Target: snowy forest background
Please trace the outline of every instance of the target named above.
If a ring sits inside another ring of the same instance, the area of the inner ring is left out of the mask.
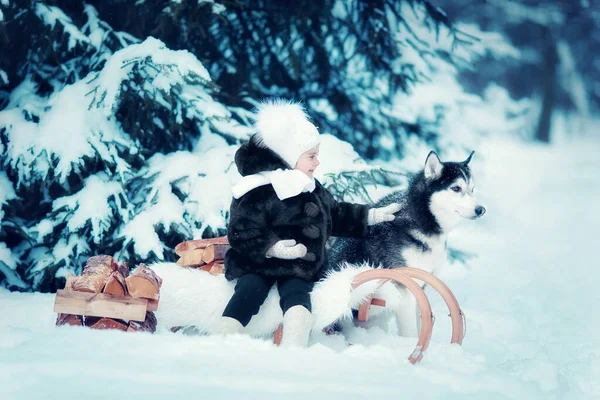
[[[63,287],[67,275],[79,272],[89,255],[110,254],[133,265],[161,260],[175,261],[174,245],[187,239],[222,235],[226,233],[231,182],[237,178],[232,159],[237,146],[251,135],[251,112],[258,101],[274,95],[303,101],[324,137],[324,146],[342,151],[348,161],[342,165],[323,165],[320,178],[341,199],[369,202],[368,186],[402,186],[406,173],[421,168],[423,149],[434,148],[444,157],[462,157],[482,138],[497,136],[550,143],[585,130],[598,116],[600,99],[600,47],[600,9],[594,0],[553,1],[465,0],[389,0],[255,1],[150,0],[56,1],[0,0],[0,284],[10,290],[51,292]]]

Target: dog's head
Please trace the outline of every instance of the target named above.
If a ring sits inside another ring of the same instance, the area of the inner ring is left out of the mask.
[[[486,209],[479,203],[474,194],[475,185],[469,165],[474,153],[474,150],[464,162],[441,162],[437,154],[431,150],[426,160],[423,172],[426,184],[431,194],[429,207],[441,227],[446,232],[462,219],[477,219],[484,215]]]

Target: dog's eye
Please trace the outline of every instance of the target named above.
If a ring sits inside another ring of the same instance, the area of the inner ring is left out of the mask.
[[[462,190],[460,186],[455,186],[451,187],[451,190],[457,193],[461,192],[461,190]]]

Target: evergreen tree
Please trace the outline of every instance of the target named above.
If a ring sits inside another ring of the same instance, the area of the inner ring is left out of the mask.
[[[600,37],[597,33],[600,26],[600,3],[596,0],[569,1],[537,0],[528,0],[517,2],[499,0],[480,2],[447,0],[439,2],[451,18],[472,21],[489,30],[503,32],[512,44],[522,49],[527,56],[501,60],[489,58],[480,62],[481,68],[467,76],[466,84],[472,91],[481,91],[486,81],[495,80],[508,89],[515,98],[531,97],[539,99],[537,123],[532,124],[528,137],[545,142],[551,141],[552,119],[555,111],[575,113],[583,120],[600,110],[600,91],[596,90],[600,83],[600,64],[591,61],[600,49]]]
[[[232,166],[235,145],[250,136],[251,112],[257,100],[274,95],[303,100],[320,129],[352,144],[362,158],[400,156],[408,135],[418,136],[434,145],[444,112],[438,111],[434,118],[404,119],[395,112],[400,94],[459,61],[460,48],[474,39],[452,25],[443,12],[426,1],[361,0],[312,2],[262,1],[104,1],[76,2],[68,0],[0,0],[0,54],[0,81],[0,282],[11,289],[51,291],[63,286],[66,275],[79,272],[86,258],[95,254],[111,254],[131,264],[174,259],[173,248],[181,240],[225,234],[231,184],[238,174]],[[330,183],[340,198],[349,195],[369,199],[357,182],[391,183],[383,175],[360,169],[341,173]]]

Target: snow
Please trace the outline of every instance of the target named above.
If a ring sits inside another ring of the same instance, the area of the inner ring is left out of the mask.
[[[333,135],[325,134],[321,134],[319,150],[319,158],[320,164],[318,168],[315,172],[315,178],[328,187],[332,182],[331,176],[337,174],[344,172],[357,171],[369,171],[378,168],[373,166],[368,165],[355,151],[350,143],[340,140]]]
[[[594,310],[600,299],[596,286],[599,274],[593,253],[600,215],[589,208],[600,202],[598,138],[565,142],[559,147],[547,147],[506,140],[488,139],[479,143],[475,175],[480,199],[489,211],[480,221],[467,221],[450,235],[450,246],[477,255],[466,263],[447,264],[441,275],[456,296],[467,318],[467,334],[462,346],[449,344],[450,322],[443,301],[433,291],[428,291],[436,319],[432,341],[421,363],[413,366],[406,360],[415,345],[416,338],[399,338],[378,328],[352,330],[348,339],[355,345],[347,347],[341,336],[314,335],[309,349],[278,349],[268,341],[241,336],[221,337],[184,335],[161,331],[155,334],[111,332],[69,327],[54,328],[53,294],[0,292],[0,372],[0,391],[3,399],[62,397],[68,399],[82,398],[80,393],[162,399],[176,392],[178,397],[234,398],[287,398],[298,399],[367,398],[522,399],[545,398],[591,399],[600,396],[600,340],[597,334],[600,325]],[[175,171],[164,176],[177,177]]]
[[[8,284],[25,289],[27,286],[18,275],[15,270],[17,266],[17,260],[5,243],[0,242],[0,277],[5,276]]]
[[[58,21],[63,26],[64,30],[69,36],[69,50],[73,49],[77,44],[79,42],[89,43],[89,38],[82,33],[73,22],[60,8],[53,6],[48,6],[37,2],[35,13],[42,21],[53,29]]]
[[[100,86],[107,93],[102,107],[109,113],[117,102],[122,80],[124,80],[135,64],[144,59],[160,66],[160,71],[155,71],[153,76],[145,81],[155,86],[167,90],[173,85],[184,83],[184,77],[189,73],[193,73],[207,82],[211,81],[209,74],[201,63],[190,53],[184,50],[174,51],[167,49],[160,40],[150,37],[140,44],[129,46],[115,53],[108,61],[99,75]],[[189,88],[190,85],[184,85],[187,90],[183,95],[187,94],[191,98],[197,95],[206,98],[206,93],[202,94],[202,89]]]
[[[124,205],[120,204],[120,195],[125,196],[122,186],[118,183],[110,180],[108,176],[104,173],[98,173],[87,178],[83,189],[71,196],[61,197],[53,201],[52,208],[55,213],[60,210],[69,215],[67,224],[67,228],[72,232],[77,232],[85,228],[89,220],[91,227],[90,237],[96,243],[100,243],[104,234],[110,226],[113,218],[113,211],[110,206],[109,200],[112,196],[119,206],[119,211]]]
[[[4,212],[2,208],[9,200],[16,199],[17,197],[12,184],[8,177],[4,171],[0,171],[0,222],[1,224],[4,216]]]
[[[68,267],[64,267],[61,272],[56,274],[56,277],[65,277],[69,274],[74,274],[75,269],[75,265],[68,260],[74,255],[78,255],[82,253],[89,253],[89,246],[85,238],[77,235],[69,235],[68,240],[61,238],[51,251],[55,262],[63,260]]]
[[[557,51],[559,58],[559,66],[561,78],[564,80],[563,87],[567,88],[571,100],[580,114],[585,117],[589,114],[590,107],[587,90],[585,86],[586,84],[581,74],[578,70],[576,61],[570,45],[564,40],[559,40],[557,43]]]
[[[523,21],[530,21],[540,25],[544,25],[548,26],[553,25],[559,25],[563,23],[566,17],[561,11],[559,6],[550,3],[543,6],[532,6],[525,4],[519,4],[519,2],[507,2],[503,0],[489,0],[490,4],[497,8],[499,13],[502,13],[507,20],[515,24],[517,24]]]
[[[346,8],[348,5],[346,1],[341,0],[337,0],[332,8],[332,15],[341,20],[345,20],[348,16],[348,12]]]
[[[123,229],[123,233],[126,243],[133,242],[135,253],[144,258],[148,257],[149,253],[153,252],[161,259],[163,259],[164,246],[154,228],[160,223],[168,233],[172,224],[183,223],[182,215],[183,211],[180,200],[169,190],[158,191],[156,199],[148,198],[154,202],[151,206],[136,215],[131,221],[126,223]]]
[[[71,172],[80,170],[85,163],[85,156],[92,157],[97,153],[108,163],[116,163],[120,173],[129,168],[117,154],[116,145],[135,146],[116,125],[114,120],[105,118],[100,112],[90,111],[85,96],[91,89],[83,80],[65,87],[60,91],[53,93],[47,101],[35,95],[35,84],[26,78],[11,94],[9,106],[0,113],[0,123],[7,128],[9,141],[7,145],[8,160],[18,174],[18,186],[38,175],[43,180],[51,171],[58,177],[60,182],[64,183]],[[40,120],[38,124],[27,118],[25,114],[38,116]],[[69,124],[64,123],[65,119],[69,119]]]

